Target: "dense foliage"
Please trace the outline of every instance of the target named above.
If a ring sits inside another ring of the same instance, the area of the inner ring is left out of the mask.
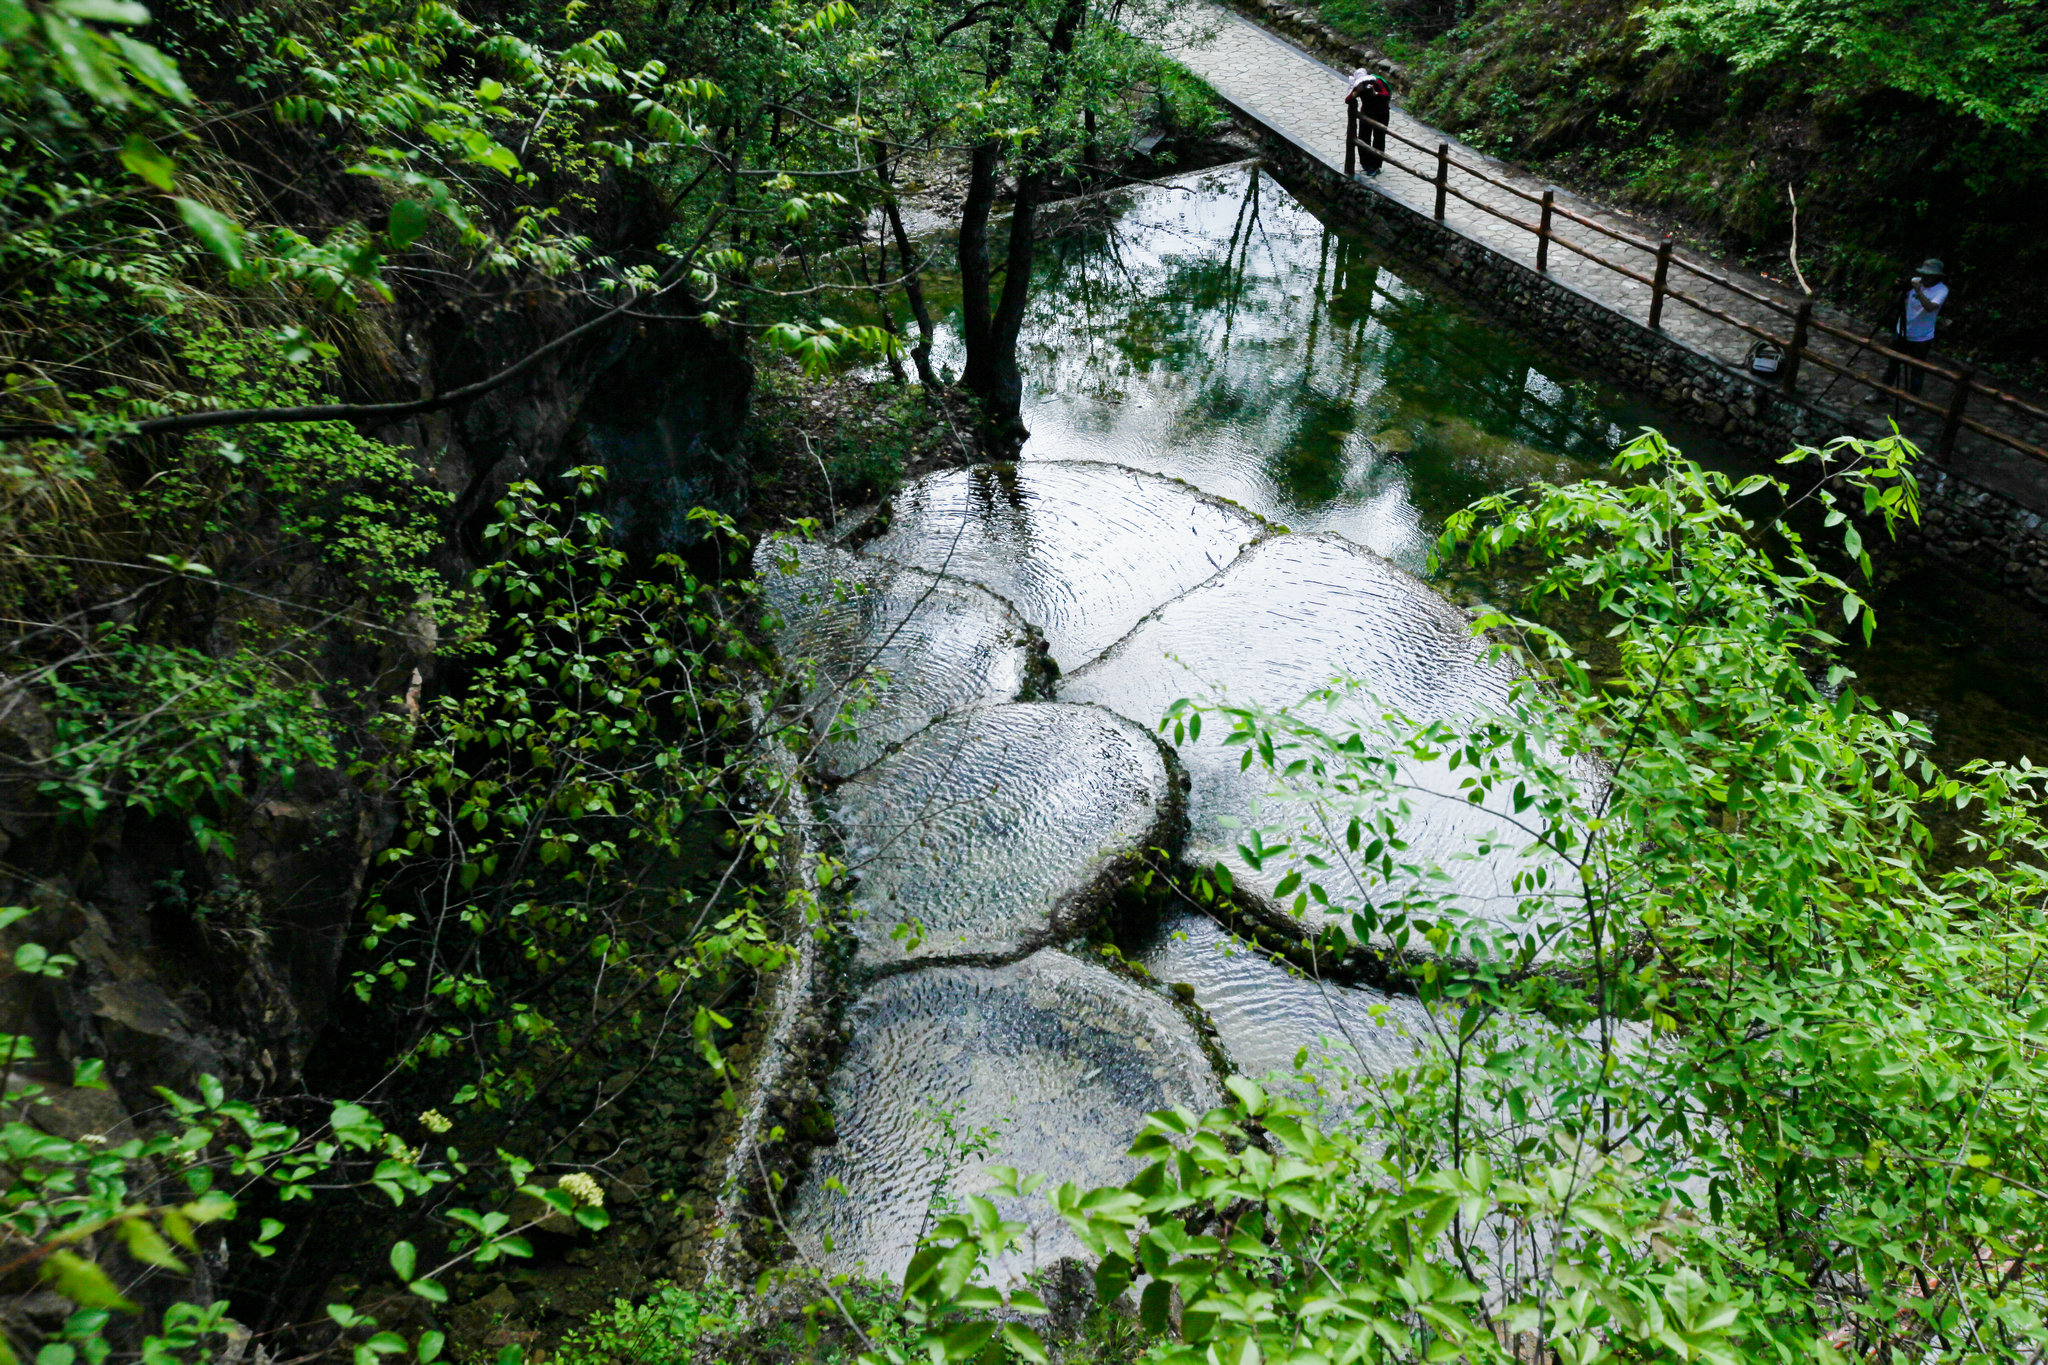
[[[406,1119],[322,1098],[283,1118],[199,1077],[147,1123],[66,1134],[105,1059],[35,1055],[30,1022],[8,1037],[13,1109],[1,1125],[11,1288],[54,1296],[0,1334],[0,1351],[46,1364],[197,1361],[248,1342],[209,1268],[263,1262],[301,1209],[389,1203],[411,1221],[403,1238],[365,1237],[398,1298],[441,1303],[455,1268],[525,1255],[531,1228],[602,1226],[604,1187],[573,1161],[568,1135],[649,1073],[690,1070],[695,1120],[722,1085],[723,1045],[759,970],[780,964],[813,908],[767,873],[784,851],[789,780],[753,703],[773,672],[749,633],[746,546],[726,517],[693,513],[691,556],[628,557],[585,508],[600,475],[574,470],[465,513],[410,416],[612,345],[615,323],[763,338],[816,371],[854,354],[908,354],[929,391],[931,322],[898,192],[932,158],[967,159],[958,244],[970,389],[998,428],[1015,418],[1016,350],[1037,200],[1098,173],[1172,75],[1084,0],[684,4],[214,3],[0,0],[0,606],[8,620],[0,717],[48,717],[47,738],[10,719],[0,778],[28,801],[46,871],[127,838],[180,850],[157,910],[183,914],[238,887],[249,815],[306,781],[348,778],[392,816],[349,979],[398,1092],[445,1102]],[[1710,476],[1651,440],[1624,453],[1618,480],[1494,501],[1452,522],[1446,552],[1542,559],[1536,598],[1588,607],[1612,626],[1597,655],[1534,615],[1494,618],[1540,665],[1508,717],[1333,734],[1307,714],[1223,713],[1251,763],[1344,814],[1337,835],[1264,830],[1249,856],[1294,861],[1285,892],[1338,918],[1352,949],[1431,952],[1412,979],[1445,1031],[1416,1069],[1368,1077],[1323,1064],[1315,1115],[1239,1081],[1229,1111],[1158,1116],[1138,1141],[1147,1171],[1121,1190],[1052,1192],[1116,1293],[1136,1282],[1141,1325],[1175,1363],[1388,1359],[1827,1359],[1834,1350],[2008,1360],[2042,1337],[2041,903],[2041,778],[2028,768],[1931,769],[1914,726],[1865,704],[1833,656],[1836,613],[1867,627],[1862,597],[1788,528],[1740,510],[1776,485]],[[1895,169],[2009,199],[2039,121],[2038,33],[2028,10],[1755,9],[1686,0],[1616,20],[1625,64],[1655,60],[1684,98],[1747,118],[1769,80],[1833,118],[1951,119],[1971,134]],[[1046,1353],[1016,1316],[1036,1304],[974,1285],[975,1267],[1016,1233],[986,1200],[934,1201],[935,1228],[898,1298],[838,1290],[850,1331],[893,1365]],[[1542,854],[1514,934],[1417,885],[1403,843],[1406,759],[1451,759],[1473,798],[1503,811],[1502,840]],[[1914,512],[1902,449],[1835,449],[1811,493],[1854,562],[1862,526]],[[324,1293],[317,1323],[268,1323],[294,1351],[436,1360],[441,1331]],[[682,1356],[731,1306],[719,1290],[622,1308],[565,1354]],[[2,911],[21,1000],[78,966]],[[1632,76],[1596,90],[1572,57],[1549,68],[1591,114],[1642,119]],[[464,1158],[496,1141],[541,1110],[561,1121],[542,1152]],[[1971,815],[1962,856],[1938,860],[1924,821],[1937,802]],[[1509,127],[1547,96],[1494,81],[1485,115]],[[1431,79],[1448,108],[1473,97],[1475,64],[1447,57]],[[1002,270],[987,239],[1004,169],[1017,198]],[[893,302],[851,327],[833,315],[899,293],[916,335],[899,344]],[[412,333],[434,319],[445,350],[423,356]]]
[[[1023,189],[1003,307],[1029,282],[1030,203],[1057,180],[1092,179],[1154,107],[1162,61],[1085,0],[705,5],[163,0],[0,1],[0,837],[0,897],[90,913],[96,871],[139,882],[151,933],[188,944],[221,1034],[270,1025],[267,973],[320,977],[344,937],[346,1001],[326,1079],[376,1093],[375,1106],[288,1095],[248,1107],[239,1086],[299,1080],[304,1038],[251,1037],[252,1076],[201,1077],[185,1057],[161,1096],[153,1056],[79,1069],[69,1011],[100,985],[99,965],[23,939],[10,992],[26,1021],[11,1042],[8,1290],[54,1292],[78,1313],[10,1312],[0,1336],[20,1357],[190,1359],[267,1330],[265,1350],[437,1356],[441,1335],[335,1298],[326,1277],[380,1261],[393,1226],[373,1205],[407,1200],[394,1291],[439,1303],[444,1269],[522,1253],[521,1226],[595,1227],[605,1189],[580,1160],[626,1106],[696,1142],[725,1086],[722,1048],[812,908],[780,889],[789,780],[755,708],[778,684],[753,636],[746,543],[722,514],[667,508],[678,542],[626,553],[588,502],[602,471],[569,469],[568,422],[469,421],[478,401],[560,412],[635,334],[743,359],[756,338],[815,372],[855,357],[912,355],[936,404],[919,280],[932,249],[902,234],[898,187],[951,157],[973,158],[983,239],[1004,165]],[[682,1140],[645,1152],[672,1225],[695,1170]],[[987,401],[1015,345],[1015,328],[973,339],[970,396]],[[459,1145],[524,1150],[487,1166],[421,1152],[450,1132]],[[302,829],[332,855],[296,863],[278,828]],[[285,1223],[296,1247],[276,1281],[262,1268]],[[77,1113],[123,1113],[148,1116],[78,1136]],[[896,297],[921,321],[922,346],[898,344]],[[333,1301],[315,1327],[272,1318]],[[351,1235],[309,1238],[306,1208]],[[98,1106],[87,1092],[118,1074],[125,1093]],[[868,226],[885,207],[894,235],[878,252]]]
[[[905,165],[972,147],[977,177],[960,238],[989,302],[986,227],[999,165],[1013,160],[1025,192],[995,328],[970,329],[968,388],[1013,417],[1015,333],[1028,272],[1032,196],[1126,138],[1161,59],[1086,5],[899,3],[862,15],[846,4],[659,8],[632,2],[465,13],[437,1],[344,8],[282,3],[230,11],[196,0],[163,6],[61,0],[0,11],[0,354],[2,438],[0,606],[22,637],[9,685],[83,709],[72,729],[122,738],[36,758],[33,776],[72,816],[132,807],[190,818],[201,841],[222,841],[260,776],[286,780],[404,686],[391,625],[450,642],[471,638],[481,618],[449,560],[482,551],[454,522],[464,470],[431,467],[432,428],[400,422],[549,366],[596,365],[623,323],[755,333],[815,370],[851,356],[893,352],[894,305],[872,309],[874,294],[905,296],[924,334],[914,353],[928,385],[931,320],[917,285],[926,257],[899,230],[873,260],[858,243],[877,206],[893,207]],[[201,639],[234,639],[221,665],[280,704],[263,726],[201,680],[162,719],[139,705],[138,679],[170,676],[216,650]],[[169,783],[147,775],[189,749],[198,760]],[[430,320],[443,347],[424,357],[415,334]],[[835,321],[850,306],[885,326]]]
[[[689,1066],[693,1037],[715,1058],[716,1007],[755,971],[780,965],[782,927],[806,925],[813,907],[784,903],[763,884],[788,821],[788,779],[768,761],[752,707],[772,663],[742,630],[751,584],[698,576],[672,555],[636,574],[594,513],[551,514],[532,485],[519,485],[485,535],[505,556],[476,576],[497,624],[467,686],[393,718],[392,755],[376,766],[405,812],[367,915],[366,956],[354,990],[388,1022],[401,1017],[407,1063],[470,1057],[474,1068],[451,1102],[497,1110],[528,1105],[542,1089],[558,1107],[619,1073]],[[722,572],[747,573],[746,543],[719,514],[699,511]],[[587,499],[602,472],[578,470],[579,492]],[[574,969],[587,965],[602,981],[595,993]]]
[[[414,1240],[397,1240],[388,1251],[388,1269],[405,1291],[430,1304],[448,1301],[443,1278],[459,1267],[533,1255],[528,1232],[554,1218],[596,1231],[608,1223],[601,1194],[586,1175],[536,1182],[533,1164],[504,1152],[478,1163],[436,1140],[449,1123],[432,1110],[404,1123],[417,1137],[411,1145],[362,1104],[335,1103],[314,1123],[294,1126],[226,1095],[218,1079],[203,1077],[194,1096],[162,1091],[166,1119],[141,1134],[129,1125],[68,1136],[44,1117],[55,1088],[29,1082],[11,1092],[16,1109],[0,1126],[7,1179],[4,1225],[11,1255],[5,1270],[43,1288],[61,1311],[41,1307],[32,1335],[19,1320],[0,1333],[0,1360],[32,1358],[41,1365],[97,1365],[116,1356],[164,1365],[205,1359],[250,1334],[227,1299],[204,1292],[205,1266],[226,1248],[222,1228],[233,1223],[233,1255],[253,1259],[274,1257],[287,1224],[277,1217],[236,1218],[251,1208],[290,1210],[345,1190],[399,1207],[424,1202],[433,1208],[433,1236],[424,1259]],[[329,1303],[316,1335],[361,1365],[396,1356],[431,1365],[447,1347],[447,1335],[429,1327],[402,1335],[342,1299]],[[73,964],[24,939],[13,955],[16,976],[57,976]],[[103,1062],[77,1061],[69,1078],[79,1091],[104,1090]],[[455,1189],[484,1201],[528,1200],[522,1219],[500,1208],[453,1205],[445,1196]],[[35,1062],[33,1040],[11,1033],[1,1038],[10,1068]],[[0,928],[26,920],[31,912],[17,906],[0,912]]]

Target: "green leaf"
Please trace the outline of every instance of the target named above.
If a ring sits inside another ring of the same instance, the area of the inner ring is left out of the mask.
[[[411,200],[401,200],[392,206],[388,214],[387,236],[394,250],[401,250],[409,246],[423,235],[430,222],[430,213],[426,206]]]
[[[101,1308],[129,1312],[137,1312],[137,1306],[118,1292],[107,1275],[97,1264],[69,1251],[60,1249],[50,1253],[39,1272],[41,1280],[57,1293],[86,1308]]]
[[[364,1149],[372,1148],[383,1136],[383,1127],[369,1110],[360,1105],[345,1102],[334,1105],[330,1115],[329,1122],[337,1138],[352,1146]]]
[[[138,134],[131,134],[126,140],[119,157],[124,167],[155,188],[168,192],[174,187],[175,171],[173,162],[152,143]]]
[[[411,1281],[416,1267],[416,1250],[413,1244],[408,1241],[399,1241],[392,1246],[389,1253],[389,1263],[396,1276],[402,1281]]]
[[[117,107],[129,104],[131,93],[94,34],[76,20],[52,11],[45,11],[40,15],[45,40],[63,71],[78,88],[99,103]]]
[[[136,1259],[150,1265],[180,1273],[185,1269],[184,1263],[172,1252],[168,1243],[146,1217],[138,1215],[120,1220],[114,1224],[114,1229],[123,1241],[129,1254]]]
[[[420,1365],[430,1365],[441,1355],[446,1343],[445,1333],[434,1330],[429,1330],[422,1333],[417,1344],[415,1353]]]
[[[190,104],[193,98],[174,61],[155,47],[121,32],[107,35],[132,72],[152,91],[179,104]]]
[[[243,263],[241,247],[242,231],[240,227],[218,212],[189,198],[179,197],[176,201],[181,218],[198,239],[230,270],[240,269]]]
[[[209,1191],[181,1206],[179,1210],[185,1217],[196,1223],[205,1223],[232,1218],[237,1210],[236,1200],[222,1191]]]
[[[1157,1336],[1163,1336],[1168,1329],[1172,1286],[1163,1280],[1155,1279],[1147,1283],[1140,1300],[1140,1321],[1145,1330]]]
[[[150,12],[145,6],[125,0],[56,0],[51,7],[58,12],[79,20],[128,26],[144,25],[150,21]]]
[[[970,1360],[995,1337],[997,1328],[994,1323],[969,1321],[951,1325],[945,1328],[941,1334],[945,1358],[950,1361]]]
[[[165,1207],[158,1210],[157,1216],[162,1225],[164,1233],[176,1244],[192,1252],[198,1249],[190,1220],[176,1207]]]
[[[1049,1358],[1038,1334],[1032,1329],[1024,1325],[1007,1323],[1002,1326],[1002,1337],[1013,1353],[1036,1365],[1049,1365]]]

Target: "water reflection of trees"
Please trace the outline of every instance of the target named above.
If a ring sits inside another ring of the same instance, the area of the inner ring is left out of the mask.
[[[1610,448],[1610,423],[1586,385],[1551,380],[1510,338],[1407,286],[1363,239],[1326,229],[1265,174],[1252,170],[1210,176],[1191,189],[1172,187],[1135,196],[1130,208],[1049,244],[1028,328],[1032,384],[1043,393],[1115,402],[1142,388],[1146,399],[1169,404],[1173,425],[1192,438],[1223,422],[1243,427],[1261,449],[1268,475],[1302,506],[1315,507],[1356,483],[1398,479],[1433,504],[1449,505],[1537,474],[1564,473],[1555,460],[1603,460]]]

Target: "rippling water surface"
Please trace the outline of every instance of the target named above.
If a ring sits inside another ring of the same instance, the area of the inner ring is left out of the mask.
[[[988,706],[932,725],[833,795],[830,803],[853,878],[860,967],[948,957],[1011,957],[1087,927],[1086,918],[1099,906],[1098,884],[1120,864],[1172,837],[1164,824],[1173,798],[1161,749],[1147,730],[1094,707],[1041,703]]]
[[[875,761],[890,745],[922,730],[934,716],[979,703],[1010,700],[1026,688],[1034,642],[1027,623],[1007,604],[976,585],[785,536],[763,539],[754,556],[767,604],[777,619],[776,644],[784,658],[802,662],[806,675],[805,713],[819,739],[812,764],[830,777],[846,776]]]
[[[1053,658],[1064,671],[1079,667],[1126,633],[1146,612],[1222,570],[1269,527],[1240,508],[1200,494],[1184,483],[1100,464],[1036,461],[1017,468],[979,466],[924,478],[893,501],[890,531],[864,546],[865,552],[965,578],[1004,596],[1045,633]]]
[[[1270,176],[1240,165],[1109,198],[1082,226],[1042,245],[1025,339],[1027,459],[1104,460],[1176,476],[1295,529],[1334,530],[1420,574],[1445,515],[1476,498],[1542,480],[1572,480],[1596,472],[1629,436],[1654,425],[1695,458],[1729,467],[1750,464],[1703,430],[1650,406],[1549,353],[1540,336],[1520,336],[1481,317],[1363,237],[1324,225]],[[1878,649],[1850,658],[1876,697],[1930,724],[1942,759],[2048,757],[2048,617],[1972,587],[1935,565],[1882,594]],[[941,346],[957,369],[957,347]]]
[[[1163,980],[1191,984],[1198,1004],[1207,1011],[1230,1058],[1244,1073],[1257,1077],[1294,1070],[1297,1057],[1303,1057],[1312,1072],[1324,1072],[1324,1060],[1362,1073],[1383,1074],[1409,1065],[1431,1048],[1441,1050],[1456,1037],[1456,1012],[1435,1017],[1414,997],[1321,982],[1276,962],[1236,939],[1205,916],[1184,912],[1166,915],[1139,951],[1145,967]]]
[[[838,1266],[865,1265],[871,1273],[901,1275],[935,1191],[955,1200],[988,1189],[984,1161],[1046,1174],[1049,1188],[1070,1180],[1084,1189],[1128,1179],[1138,1168],[1124,1153],[1147,1113],[1178,1105],[1202,1112],[1220,1102],[1221,1092],[1193,1032],[1169,1002],[1085,961],[1048,949],[1001,968],[931,967],[887,978],[873,986],[849,1012],[852,1038],[830,1084],[838,1141],[818,1154],[790,1215],[800,1237]],[[1031,1229],[1027,1243],[994,1267],[999,1280],[1081,1249],[1042,1197],[999,1201],[1006,1216],[1024,1219]],[[961,1138],[986,1132],[994,1154],[961,1158],[945,1136],[948,1125]]]
[[[1484,661],[1463,614],[1415,578],[1337,535],[1296,533],[1272,538],[1246,551],[1229,569],[1161,607],[1099,659],[1061,681],[1062,696],[1101,704],[1135,719],[1158,718],[1179,698],[1222,698],[1239,705],[1289,708],[1336,736],[1375,728],[1379,717],[1393,712],[1412,724],[1480,715],[1505,705],[1510,674]],[[1500,812],[1467,802],[1447,766],[1403,762],[1412,812],[1402,829],[1412,858],[1440,862],[1471,909],[1505,919],[1517,908],[1511,880],[1522,859]],[[1268,893],[1294,864],[1275,861],[1254,872],[1234,852],[1249,827],[1270,823],[1315,833],[1320,822],[1307,810],[1269,798],[1273,775],[1261,766],[1243,767],[1244,749],[1225,745],[1229,725],[1212,720],[1202,733],[1179,744],[1191,777],[1189,857],[1199,865],[1225,860],[1240,883]],[[1505,846],[1482,860],[1463,856],[1491,834]],[[1327,705],[1298,706],[1310,693],[1345,683]],[[1331,846],[1346,817],[1322,835]]]

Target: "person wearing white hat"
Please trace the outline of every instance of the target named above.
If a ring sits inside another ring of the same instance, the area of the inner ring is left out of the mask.
[[[1365,67],[1354,69],[1349,81],[1346,102],[1360,118],[1360,168],[1366,176],[1378,176],[1382,167],[1386,143],[1386,126],[1391,120],[1391,88],[1387,81]]]
[[[1909,279],[1894,344],[1902,354],[1924,360],[1931,351],[1938,319],[1950,291],[1944,281],[1944,264],[1940,259],[1928,258]],[[1883,383],[1896,388],[1903,377],[1908,392],[1918,395],[1924,386],[1925,371],[1893,359],[1888,365]],[[1886,400],[1883,394],[1873,392],[1866,401],[1880,403]]]

